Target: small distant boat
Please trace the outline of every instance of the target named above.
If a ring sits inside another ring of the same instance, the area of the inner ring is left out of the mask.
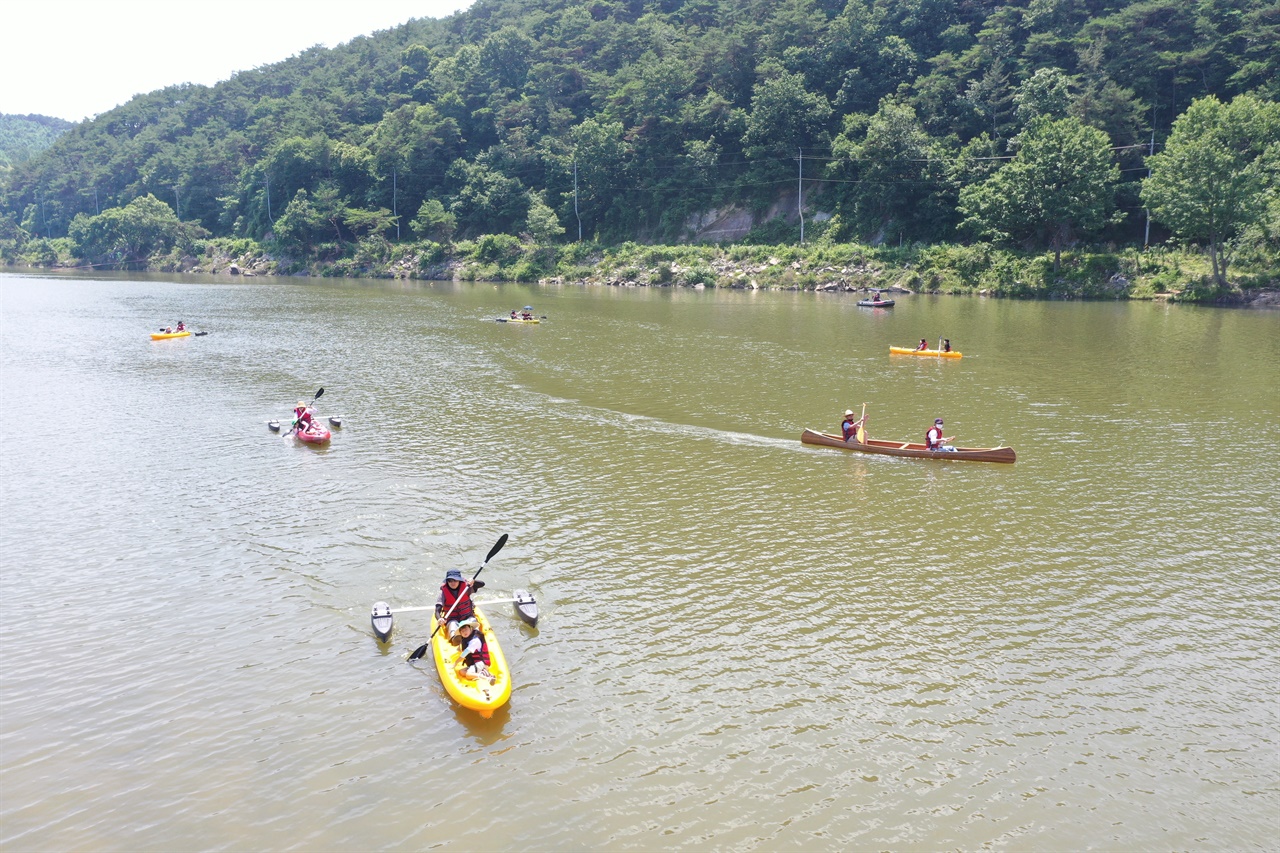
[[[1004,446],[989,448],[965,448],[957,447],[951,450],[932,450],[922,443],[868,439],[864,442],[844,441],[840,436],[804,429],[801,438],[802,443],[834,447],[839,449],[904,457],[941,459],[959,461],[981,461],[1011,463],[1016,462],[1016,453],[1012,447]]]
[[[870,300],[861,300],[856,304],[860,307],[883,308],[892,308],[895,304],[895,300],[878,300],[872,299]]]
[[[891,354],[903,355],[926,356],[957,359],[962,357],[962,353],[955,351],[945,351],[932,349],[920,350],[912,348],[891,346],[889,347]]]
[[[176,332],[165,332],[151,333],[150,337],[152,341],[180,338],[193,335],[190,329]]]

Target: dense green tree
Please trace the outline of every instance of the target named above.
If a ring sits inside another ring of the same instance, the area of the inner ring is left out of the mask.
[[[172,208],[149,194],[119,208],[110,208],[97,215],[78,214],[72,221],[69,232],[78,256],[95,264],[125,265],[140,262],[155,254],[167,252],[192,234],[177,217]]]
[[[428,199],[422,202],[417,214],[411,222],[411,227],[413,231],[419,238],[435,240],[441,242],[448,241],[456,231],[457,223],[456,217],[445,209],[442,203],[437,199]]]
[[[1170,227],[1176,234],[1205,242],[1217,283],[1225,287],[1227,280],[1226,240],[1243,228],[1261,220],[1280,186],[1275,184],[1277,159],[1280,148],[1280,106],[1242,95],[1225,104],[1212,97],[1197,99],[1178,120],[1163,151],[1148,159],[1151,175],[1142,184],[1142,200],[1150,207],[1154,218]]]
[[[985,181],[963,188],[958,205],[965,218],[964,225],[981,235],[1004,239],[1030,238],[1047,242],[1054,251],[1054,273],[1059,271],[1062,251],[1076,233],[1096,230],[1108,222],[1113,212],[1114,183],[1120,178],[1105,134],[1082,124],[1076,118],[1054,119],[1037,118],[1021,138],[1019,150],[1012,160]]]

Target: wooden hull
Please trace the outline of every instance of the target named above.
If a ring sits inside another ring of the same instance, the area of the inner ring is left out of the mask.
[[[847,450],[895,456],[963,461],[979,461],[1011,463],[1017,461],[1014,449],[1006,446],[991,448],[956,448],[950,451],[930,450],[922,443],[903,442],[869,439],[863,443],[852,441],[846,442],[838,436],[805,429],[800,439],[804,443],[832,447]]]
[[[491,661],[489,669],[496,680],[492,685],[487,679],[470,679],[460,674],[459,667],[461,655],[458,648],[448,641],[444,627],[436,632],[437,621],[433,616],[431,647],[437,670],[443,685],[450,696],[462,706],[477,711],[486,718],[508,701],[511,691],[510,672],[503,652],[498,641],[481,609],[477,606],[474,611],[488,647]]]
[[[917,350],[912,348],[891,346],[889,347],[891,354],[951,358],[958,359],[962,357],[962,353],[955,351],[944,352],[939,350]]]

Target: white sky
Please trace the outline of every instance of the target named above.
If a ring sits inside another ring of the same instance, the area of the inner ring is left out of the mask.
[[[46,115],[77,121],[106,112],[139,94],[181,83],[213,84],[242,71],[283,60],[317,44],[333,47],[357,37],[396,26],[412,18],[441,18],[471,6],[474,0],[217,0],[208,3],[189,0],[0,0],[0,113]]]

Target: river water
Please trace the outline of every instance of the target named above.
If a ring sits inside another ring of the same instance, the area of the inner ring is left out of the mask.
[[[906,295],[892,311],[857,308],[853,296],[406,282],[0,275],[1,632],[0,842],[5,850],[477,849],[482,850],[1273,850],[1280,827],[1280,453],[1280,314],[1139,303],[1046,303]],[[392,642],[381,648],[368,629],[371,604],[430,605],[447,567],[473,572],[501,533],[511,540],[483,571],[488,599],[528,587],[541,604],[538,628],[525,627],[506,604],[487,609],[515,676],[511,702],[487,721],[448,699],[430,662],[404,660],[427,637],[428,614],[401,613]],[[867,403],[871,437],[919,440],[937,415],[960,446],[1013,445],[1015,465],[897,459],[801,445],[805,426],[836,432],[842,411]],[[318,412],[346,419],[327,449],[301,445],[266,428],[323,385]],[[889,356],[887,347],[947,336],[965,356],[956,362]],[[153,343],[147,333],[181,318],[208,335]],[[528,303],[545,322],[524,327],[492,320]]]

